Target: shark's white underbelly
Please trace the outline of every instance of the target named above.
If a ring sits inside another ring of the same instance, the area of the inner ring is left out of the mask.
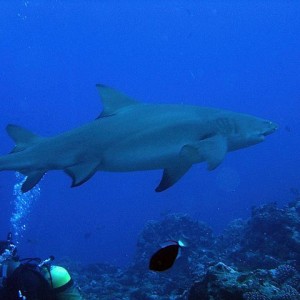
[[[180,153],[181,149],[184,145],[196,140],[199,134],[189,126],[183,129],[172,126],[157,126],[157,124],[141,126],[132,126],[126,127],[125,123],[117,129],[115,129],[109,134],[100,133],[98,141],[94,140],[94,146],[90,145],[90,149],[94,147],[95,155],[101,156],[101,162],[98,168],[99,170],[119,172],[146,170],[163,169],[174,165],[180,157]]]
[[[173,165],[178,161],[181,146],[175,145],[172,147],[165,148],[159,147],[151,147],[145,148],[141,147],[131,148],[125,148],[113,149],[110,151],[105,151],[101,165],[99,169],[104,171],[125,172],[131,171],[146,170],[163,169]]]

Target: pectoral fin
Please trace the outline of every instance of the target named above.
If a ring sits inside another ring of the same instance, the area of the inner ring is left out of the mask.
[[[161,192],[167,189],[173,185],[189,170],[192,165],[188,162],[182,160],[177,163],[179,164],[175,166],[170,168],[164,169],[163,175],[160,183],[155,190],[157,192]]]
[[[70,186],[74,187],[78,186],[84,183],[92,177],[97,170],[98,164],[94,163],[81,163],[83,164],[76,165],[68,168],[64,170],[72,179],[72,185]]]
[[[225,138],[219,135],[208,138],[202,140],[195,143],[183,146],[180,152],[177,165],[164,169],[163,176],[159,185],[154,191],[159,192],[166,190],[177,182],[190,168],[193,164],[201,162],[206,161],[208,165],[208,170],[212,170],[216,168],[224,159],[227,152],[227,142]]]
[[[186,160],[190,160],[192,164],[193,163],[197,163],[201,162],[206,161],[208,165],[208,170],[213,170],[222,163],[224,159],[227,152],[227,142],[225,138],[219,135],[217,135],[212,137],[205,139],[195,143],[186,145],[182,148],[181,155],[185,157]]]

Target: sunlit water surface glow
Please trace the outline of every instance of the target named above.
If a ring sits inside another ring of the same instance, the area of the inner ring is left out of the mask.
[[[23,183],[26,179],[26,177],[16,171],[16,184],[14,185],[13,192],[14,198],[12,202],[13,206],[13,210],[12,215],[10,219],[11,226],[14,239],[14,242],[18,244],[22,238],[27,226],[29,215],[33,204],[40,196],[40,188],[38,184],[32,189],[26,193],[22,193],[21,188]]]

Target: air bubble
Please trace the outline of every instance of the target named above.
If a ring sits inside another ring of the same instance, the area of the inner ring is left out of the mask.
[[[40,188],[38,184],[32,189],[26,193],[22,193],[21,189],[22,185],[26,179],[26,177],[16,171],[16,183],[14,186],[13,193],[14,197],[13,204],[13,212],[10,221],[14,238],[14,242],[18,244],[22,238],[23,234],[26,230],[29,216],[33,203],[40,197]]]

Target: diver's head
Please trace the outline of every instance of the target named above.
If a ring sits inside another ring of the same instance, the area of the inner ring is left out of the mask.
[[[0,263],[7,260],[12,259],[16,260],[17,258],[17,249],[13,242],[12,241],[12,236],[10,232],[7,237],[7,240],[4,240],[0,241]]]

